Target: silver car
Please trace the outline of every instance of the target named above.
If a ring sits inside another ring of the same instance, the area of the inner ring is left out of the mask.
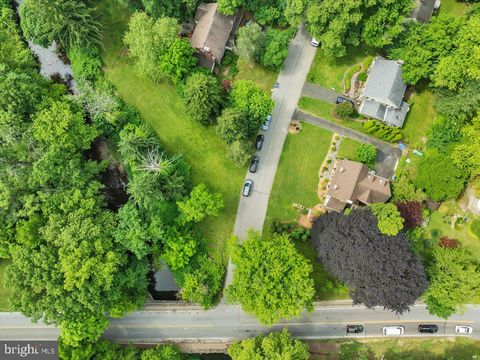
[[[272,116],[271,115],[267,115],[265,120],[263,124],[262,125],[262,130],[267,131],[269,128],[272,118]]]
[[[249,196],[251,191],[253,187],[253,181],[249,179],[248,178],[245,182],[243,187],[242,194],[244,197],[248,197]]]

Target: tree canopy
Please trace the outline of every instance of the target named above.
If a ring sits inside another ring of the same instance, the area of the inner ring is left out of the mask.
[[[378,228],[382,234],[393,236],[398,234],[403,228],[404,219],[402,218],[400,213],[395,205],[391,203],[382,204],[382,203],[370,204],[370,209],[377,219]]]
[[[124,41],[129,49],[128,55],[135,59],[135,68],[140,75],[157,82],[161,78],[160,61],[161,57],[165,54],[175,41],[180,28],[176,19],[166,17],[155,20],[142,12],[135,12],[130,19],[128,31],[124,34]]]
[[[62,48],[67,49],[73,46],[83,46],[87,43],[99,44],[101,41],[101,33],[100,24],[93,17],[93,8],[89,8],[84,2],[72,0],[24,0],[19,9],[21,21],[21,26],[26,38],[41,46],[47,47],[55,40]]]
[[[430,280],[430,285],[423,297],[430,313],[446,319],[455,313],[464,310],[466,304],[480,300],[480,270],[477,264],[474,263],[464,249],[452,249],[441,247],[437,247],[433,252],[433,262],[427,269]]]
[[[453,163],[451,156],[451,150],[444,153],[434,150],[429,150],[421,160],[418,168],[418,172],[414,181],[416,186],[424,191],[432,200],[439,201],[456,198],[464,188],[468,174]]]
[[[371,144],[361,144],[357,149],[357,150],[356,154],[359,161],[366,164],[370,164],[374,163],[375,160],[377,155],[377,150],[375,146]]]
[[[404,233],[400,232],[395,236],[385,236],[380,233],[376,225],[377,221],[374,215],[369,210],[354,210],[347,216],[340,213],[330,213],[320,216],[314,223],[312,230],[312,241],[317,250],[318,258],[329,272],[348,286],[355,304],[363,303],[369,308],[380,306],[399,313],[405,312],[423,292],[427,285],[426,275],[422,264],[418,257],[411,251],[409,241]]]
[[[227,352],[233,360],[246,360],[269,359],[279,359],[302,360],[306,360],[310,359],[310,354],[308,350],[308,346],[304,343],[292,337],[285,327],[281,332],[272,332],[266,336],[259,335],[254,338],[250,338],[235,342],[230,345]]]
[[[311,277],[312,265],[297,251],[287,235],[275,235],[270,238],[261,239],[259,233],[250,230],[247,240],[241,245],[235,245],[232,254],[232,262],[236,265],[233,276],[233,282],[226,290],[228,300],[240,303],[245,312],[254,315],[262,324],[272,324],[282,319],[287,319],[299,315],[306,308],[311,309],[315,291]]]

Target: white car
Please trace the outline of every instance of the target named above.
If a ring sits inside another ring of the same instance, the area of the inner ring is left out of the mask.
[[[405,330],[403,326],[399,325],[395,325],[397,326],[389,326],[383,327],[383,334],[387,336],[398,336],[403,335]]]
[[[461,325],[457,325],[456,327],[455,325],[455,332],[459,333],[460,334],[471,334],[473,332],[473,328],[470,326]]]
[[[317,39],[313,38],[312,37],[311,44],[312,46],[317,47],[320,45],[319,41]]]
[[[262,130],[267,131],[269,128],[272,118],[272,116],[271,115],[267,115],[265,120],[263,124],[262,125]]]

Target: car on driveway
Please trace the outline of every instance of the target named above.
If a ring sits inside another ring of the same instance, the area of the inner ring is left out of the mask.
[[[262,125],[262,130],[267,131],[269,128],[272,118],[272,116],[271,115],[267,115],[265,120],[263,124]]]
[[[390,336],[398,336],[403,335],[405,330],[403,326],[399,325],[394,325],[396,326],[387,326],[383,327],[383,332],[382,330],[383,335]]]
[[[418,331],[421,333],[436,333],[438,330],[438,326],[434,324],[420,324],[418,327]]]
[[[462,325],[459,325],[455,326],[455,332],[459,333],[460,334],[471,334],[473,332],[473,328],[470,326]]]
[[[355,103],[351,100],[347,98],[340,96],[339,95],[336,99],[336,104],[338,104],[346,102],[350,103],[353,106],[355,106]]]
[[[255,173],[257,170],[259,162],[259,158],[258,156],[254,156],[250,163],[249,170],[251,173]]]
[[[347,325],[346,328],[346,332],[349,333],[362,333],[364,330],[364,326],[362,325]]]
[[[262,134],[258,135],[255,142],[255,146],[256,150],[260,151],[262,149],[264,140],[264,135],[260,135]]]
[[[312,46],[317,47],[318,47],[320,43],[319,42],[317,39],[313,38],[312,39],[310,43]]]
[[[248,197],[249,196],[251,191],[253,187],[253,181],[249,179],[247,179],[244,184],[243,187],[242,194],[244,197]]]

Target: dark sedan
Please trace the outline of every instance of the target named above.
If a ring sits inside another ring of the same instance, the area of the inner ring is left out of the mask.
[[[255,173],[257,170],[259,162],[259,158],[258,156],[254,156],[250,163],[249,170],[251,173]]]
[[[436,333],[438,330],[438,326],[434,324],[420,324],[418,327],[418,331],[421,333]]]
[[[362,333],[364,331],[364,327],[361,325],[347,325],[346,328],[346,332],[349,333]]]
[[[262,149],[264,140],[264,135],[261,135],[261,134],[257,136],[255,143],[255,147],[257,151],[260,151]]]

